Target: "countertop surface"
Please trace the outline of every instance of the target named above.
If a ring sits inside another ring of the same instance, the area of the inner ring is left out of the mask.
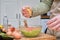
[[[37,37],[31,38],[23,37],[20,39],[13,39],[16,40],[56,40],[56,37],[51,35],[45,34],[41,34]]]

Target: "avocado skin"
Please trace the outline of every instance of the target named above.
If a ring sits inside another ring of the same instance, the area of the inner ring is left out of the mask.
[[[13,38],[11,37],[6,36],[6,34],[4,33],[0,33],[0,40],[13,40]]]
[[[9,37],[2,37],[0,34],[0,40],[13,40],[13,38]]]

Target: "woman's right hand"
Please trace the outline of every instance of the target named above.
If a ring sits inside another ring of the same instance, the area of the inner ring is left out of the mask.
[[[32,9],[28,6],[24,7],[22,9],[22,15],[27,18],[30,18],[32,14]]]

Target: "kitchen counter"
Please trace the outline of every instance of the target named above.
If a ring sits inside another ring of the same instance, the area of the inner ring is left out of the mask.
[[[37,37],[33,38],[28,38],[24,37],[20,39],[13,39],[16,40],[56,40],[56,38],[57,37],[46,34],[41,34]]]

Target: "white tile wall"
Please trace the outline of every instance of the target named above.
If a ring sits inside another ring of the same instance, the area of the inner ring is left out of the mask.
[[[0,4],[1,8],[0,6],[1,10],[1,24],[3,24],[3,19],[4,15],[7,15],[9,19],[14,20],[16,20],[16,12],[17,14],[20,13],[21,15],[21,10],[23,6],[28,5],[32,6],[33,7],[34,7],[40,3],[40,0],[36,1],[37,0],[0,0],[1,6]],[[23,18],[23,16],[20,17]],[[10,22],[10,21],[9,20],[9,22]]]
[[[4,15],[7,15],[9,19],[15,19],[16,15],[17,12],[18,14],[18,11],[17,0],[1,0],[1,23],[3,23],[3,20],[2,22]]]
[[[1,23],[1,0],[0,1],[0,25]]]

